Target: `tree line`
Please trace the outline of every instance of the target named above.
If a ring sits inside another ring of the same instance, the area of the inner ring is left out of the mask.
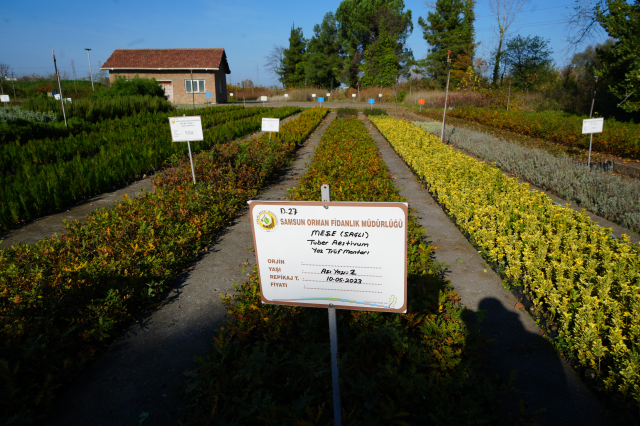
[[[275,46],[267,58],[267,68],[275,74],[282,85],[288,88],[314,86],[330,89],[344,84],[352,88],[391,87],[398,82],[417,78],[432,89],[444,87],[448,66],[451,74],[451,86],[456,88],[512,86],[514,90],[563,90],[563,96],[578,98],[588,98],[595,87],[595,76],[599,77],[598,88],[609,109],[627,117],[640,110],[640,43],[640,0],[599,0],[587,7],[582,3],[575,8],[573,16],[588,20],[592,30],[597,26],[611,37],[606,43],[588,47],[582,52],[575,54],[568,65],[559,68],[553,63],[550,41],[535,35],[511,35],[509,29],[527,0],[490,0],[489,4],[496,23],[497,42],[487,59],[478,57],[475,27],[475,0],[436,0],[425,17],[418,17],[418,24],[429,49],[426,58],[416,59],[406,41],[413,31],[412,13],[401,0],[343,0],[335,11],[326,13],[321,23],[315,25],[310,38],[305,38],[302,28],[292,25],[288,46]],[[583,42],[588,34],[582,34],[582,39],[572,38],[573,43]],[[586,24],[575,18],[574,27]],[[447,64],[448,50],[451,60]]]

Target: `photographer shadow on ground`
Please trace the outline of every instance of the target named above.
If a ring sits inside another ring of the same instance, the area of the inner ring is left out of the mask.
[[[490,297],[480,301],[478,312],[469,314],[468,325],[478,327],[486,342],[485,352],[487,373],[493,376],[497,375],[506,383],[510,383],[510,387],[503,395],[498,410],[505,417],[524,424],[562,425],[572,424],[589,425],[602,425],[607,424],[602,416],[600,406],[572,369],[555,351],[551,344],[541,334],[533,321],[524,310],[520,312],[506,309],[498,299]]]

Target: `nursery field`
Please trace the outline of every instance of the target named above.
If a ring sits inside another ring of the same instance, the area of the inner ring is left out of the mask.
[[[3,123],[9,130],[0,141],[0,231],[6,230],[25,221],[77,203],[89,197],[123,185],[163,166],[170,160],[174,162],[187,152],[186,144],[172,142],[167,118],[177,114],[174,110],[155,109],[154,105],[133,102],[120,105],[116,102],[95,105],[90,111],[102,111],[97,116],[110,118],[95,118],[95,122],[79,120],[78,129],[67,130],[58,123],[35,123],[29,122]],[[195,113],[203,118],[204,142],[192,142],[192,150],[199,151],[259,131],[262,117],[284,118],[299,112],[301,108],[289,106],[281,108],[260,108],[225,107],[200,109]],[[88,119],[91,114],[88,109],[84,114]]]
[[[162,299],[163,292],[172,285],[173,280],[222,229],[269,178],[289,162],[298,146],[318,125],[328,112],[325,108],[314,108],[304,112],[297,118],[281,126],[281,131],[269,140],[267,134],[237,143],[217,143],[242,132],[233,126],[216,136],[215,128],[207,130],[209,136],[201,148],[211,148],[193,156],[198,185],[192,185],[190,164],[183,154],[155,179],[155,191],[136,198],[129,198],[112,207],[95,211],[82,223],[75,221],[67,224],[65,234],[42,240],[32,246],[23,245],[0,251],[0,317],[2,333],[0,339],[0,423],[14,425],[39,423],[65,385],[78,376],[92,359],[103,350],[138,313]],[[215,109],[206,120],[220,124],[226,120],[218,114],[227,114],[229,119],[242,115],[236,110]],[[155,115],[134,115],[131,124],[132,131],[158,119]],[[258,121],[259,113],[244,120],[248,129],[252,120]],[[269,111],[272,117],[279,111]]]
[[[586,117],[551,111],[535,113],[518,111],[492,110],[477,107],[465,106],[447,112],[447,117],[455,117],[517,133],[558,143],[570,147],[589,149],[589,135],[582,135],[582,120]],[[594,134],[593,139],[593,150],[599,152],[629,159],[640,159],[640,124],[619,122],[614,119],[605,118],[604,133]],[[420,114],[438,120],[442,120],[442,110],[423,110]]]
[[[640,244],[631,245],[626,238],[612,238],[610,230],[599,227],[583,214],[555,204],[544,194],[529,190],[528,185],[507,177],[497,168],[475,160],[440,142],[439,138],[411,124],[386,117],[372,117],[374,123],[417,176],[425,182],[431,192],[458,227],[504,279],[504,286],[521,296],[526,295],[533,304],[530,311],[556,349],[580,372],[594,379],[594,389],[622,400],[635,401],[636,411],[640,398],[639,313],[640,307]]]
[[[464,308],[459,304],[459,297],[445,282],[442,267],[433,261],[433,247],[425,242],[425,231],[411,215],[408,230],[408,310],[406,314],[396,314],[338,310],[338,331],[343,424],[495,424],[497,419],[492,407],[499,394],[494,382],[479,371],[478,351],[480,343],[477,333],[467,325]],[[189,407],[181,424],[196,425],[211,423],[216,424],[278,425],[285,424],[331,424],[333,415],[329,339],[326,310],[261,304],[258,273],[254,270],[249,280],[236,286],[237,294],[224,297],[230,321],[213,340],[213,353],[202,360],[199,368],[191,374],[193,381],[183,393]],[[296,201],[321,200],[320,186],[327,181],[331,186],[332,201],[406,201],[398,193],[374,142],[361,122],[345,108],[327,129],[321,139],[310,168],[290,192],[289,199]]]

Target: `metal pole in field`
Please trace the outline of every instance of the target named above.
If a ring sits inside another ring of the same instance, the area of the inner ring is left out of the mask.
[[[395,92],[396,110],[396,119],[398,116],[398,93],[397,88],[398,90],[398,85],[399,75],[397,75],[396,83],[395,88]]]
[[[447,79],[446,86],[445,101],[444,108],[443,123],[442,128],[441,141],[444,142],[445,133],[446,121],[447,106],[448,96],[448,92],[450,76],[450,56],[451,50],[446,51],[448,55],[447,62]]]
[[[509,82],[509,83],[508,101],[507,102],[507,112],[509,109],[510,98],[511,86],[511,79]]]
[[[17,98],[15,90],[15,75],[12,71],[12,83],[14,95],[14,98]]]
[[[245,88],[244,83],[245,85],[244,79],[242,79],[243,96],[243,108],[246,108],[245,99]]]
[[[57,67],[55,55],[54,51],[52,50],[53,59],[55,71],[57,78],[59,89],[59,93],[61,104],[65,126],[68,130],[68,127],[65,110],[64,105],[63,94],[61,89],[61,85],[59,73],[57,69]]]
[[[189,154],[191,167],[193,180],[194,186],[196,183],[195,174],[194,169],[192,155],[190,147],[190,143],[191,142],[187,141]],[[183,114],[183,117],[187,115],[185,114]]]
[[[191,85],[192,99],[194,114],[196,113],[195,104],[195,93],[193,83],[193,75],[192,70],[190,70],[191,74]],[[215,90],[215,87],[214,88]]]
[[[85,49],[88,53],[89,64],[90,68],[90,76],[92,87],[92,91],[95,91],[94,86],[93,78],[92,75],[92,71],[90,57],[90,50],[92,50],[93,49],[86,48]]]
[[[590,118],[591,120],[592,116],[594,107],[596,93],[598,78],[598,76],[595,76],[596,81],[595,82],[592,101],[592,102],[589,119]],[[590,167],[590,161],[591,157],[592,145],[593,133],[591,133],[590,136],[590,141],[588,159],[588,167]]]
[[[328,310],[330,337],[331,353],[331,366],[332,376],[333,394],[334,416],[334,426],[341,426],[341,406],[339,380],[339,375],[338,358],[337,354],[338,348],[337,323],[336,316],[336,310],[331,303]],[[322,202],[330,202],[330,188],[329,184],[324,183],[321,187]]]

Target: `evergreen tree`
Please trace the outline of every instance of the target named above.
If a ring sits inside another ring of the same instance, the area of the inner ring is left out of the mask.
[[[636,0],[632,5],[624,0],[607,0],[606,4],[607,8],[606,12],[598,8],[597,18],[609,36],[615,39],[615,43],[609,51],[598,49],[598,58],[602,61],[603,68],[598,74],[613,82],[607,88],[620,100],[619,107],[628,112],[636,112],[640,110],[640,0]]]
[[[385,87],[392,87],[397,80],[400,67],[399,59],[396,53],[396,43],[387,32],[386,27],[383,25],[377,40],[369,45],[365,51],[364,58],[364,63],[359,67],[363,74],[361,82],[363,88],[376,86]]]
[[[359,80],[360,68],[368,47],[379,39],[382,23],[386,25],[386,30],[391,38],[396,44],[394,49],[402,67],[412,58],[411,51],[404,47],[407,39],[413,30],[411,10],[404,11],[405,6],[403,0],[343,0],[337,10],[336,15],[344,52],[344,64],[343,81],[353,88]]]
[[[287,87],[293,87],[305,85],[305,67],[306,41],[303,36],[302,28],[292,26],[291,33],[289,40],[289,48],[285,49],[283,53],[282,68],[278,72]]]
[[[341,56],[342,50],[336,21],[333,13],[330,12],[325,15],[321,25],[316,24],[314,27],[314,35],[309,41],[307,45],[306,74],[308,83],[316,86],[320,86],[328,89],[339,86],[343,61]]]
[[[444,86],[446,82],[446,69],[447,51],[451,49],[451,80],[453,85],[457,85],[468,70],[469,66],[473,66],[473,60],[475,52],[475,32],[474,27],[475,15],[474,10],[475,0],[436,0],[435,11],[429,13],[425,21],[421,16],[418,21],[423,30],[423,37],[430,46],[428,55],[423,64],[427,72],[440,86]]]

